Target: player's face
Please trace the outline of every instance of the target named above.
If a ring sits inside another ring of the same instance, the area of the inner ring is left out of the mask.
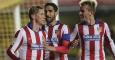
[[[45,16],[44,9],[40,9],[39,11],[35,16],[35,22],[39,24],[40,25],[45,25],[46,23]]]
[[[85,6],[81,6],[80,9],[79,16],[80,14],[80,19],[86,21],[87,21],[90,16],[92,15],[90,7],[87,5],[83,5]]]
[[[46,6],[45,11],[47,23],[48,21],[49,23],[53,22],[53,19],[54,21],[57,14],[57,12],[55,12],[54,8],[51,6]]]

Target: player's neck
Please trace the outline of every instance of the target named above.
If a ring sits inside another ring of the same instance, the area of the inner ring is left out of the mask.
[[[95,24],[95,20],[93,16],[91,17],[89,17],[88,20],[88,24],[90,25],[94,25]]]
[[[56,20],[54,20],[50,23],[53,27],[56,23]]]
[[[33,27],[32,30],[36,32],[38,32],[41,28],[42,30],[42,25],[38,24],[35,22],[31,23],[33,24],[32,27]]]

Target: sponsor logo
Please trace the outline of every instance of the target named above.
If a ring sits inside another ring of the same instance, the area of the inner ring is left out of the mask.
[[[43,45],[41,44],[32,44],[31,47],[32,50],[43,50]]]
[[[100,39],[100,35],[84,35],[83,38],[85,41],[99,41]]]
[[[34,50],[43,50],[43,45],[41,44],[31,44],[31,49]],[[27,43],[24,43],[23,46],[27,46]]]

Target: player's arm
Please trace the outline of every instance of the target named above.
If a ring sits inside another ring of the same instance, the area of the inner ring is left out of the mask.
[[[104,34],[105,41],[104,39],[106,47],[109,49],[110,49],[111,53],[112,52],[115,58],[115,45],[113,39],[111,38],[111,34],[108,26],[106,22],[105,25],[105,36]]]
[[[63,53],[68,53],[69,49],[70,38],[70,34],[63,34],[62,38],[63,42],[62,40],[62,45],[57,47],[56,48],[56,52]]]
[[[72,47],[76,47],[77,46],[79,41],[78,36],[78,26],[77,25],[79,24],[76,24],[72,32],[71,31],[70,40],[70,44],[68,44]]]
[[[68,53],[69,49],[68,47],[70,40],[70,35],[68,27],[65,25],[64,25],[62,29],[63,33],[62,34],[62,45],[57,47],[49,46],[46,47],[46,49],[50,51],[54,51],[60,53]]]
[[[47,46],[46,45],[45,50],[52,51],[64,54],[67,53],[68,53],[69,49],[68,47],[69,41],[63,41],[62,44],[62,46],[55,47],[53,46]]]
[[[21,31],[19,30],[20,31],[16,32],[15,36],[15,40],[12,45],[11,44],[7,51],[8,56],[13,60],[19,60],[18,56],[16,55],[17,51],[20,47],[22,43],[23,40]]]

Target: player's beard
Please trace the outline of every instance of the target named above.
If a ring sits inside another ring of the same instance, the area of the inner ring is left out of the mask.
[[[47,24],[51,24],[49,23],[53,22],[54,19],[50,17],[47,17],[46,20]]]
[[[82,24],[88,24],[88,23],[85,19],[81,19]]]
[[[85,15],[80,15],[80,19],[82,24],[88,24],[88,23],[85,17],[83,16]]]

